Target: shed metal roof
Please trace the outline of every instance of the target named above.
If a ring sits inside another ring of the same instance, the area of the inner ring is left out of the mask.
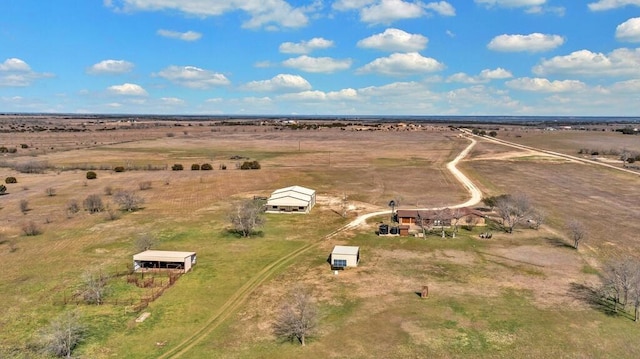
[[[195,252],[173,251],[148,250],[134,255],[133,259],[137,261],[147,261],[170,262],[182,262],[188,257],[192,256],[196,254]]]
[[[296,192],[311,196],[315,194],[315,190],[307,188],[300,186],[289,186],[291,187],[287,187],[275,190],[272,194],[272,196],[279,193],[286,192]]]
[[[359,251],[359,247],[357,246],[346,246],[336,245],[333,250],[331,254],[348,255],[357,255]]]

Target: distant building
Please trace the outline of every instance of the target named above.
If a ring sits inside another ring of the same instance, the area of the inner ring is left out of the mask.
[[[196,262],[196,252],[190,252],[168,251],[150,250],[149,250],[133,255],[134,271],[140,271],[158,269],[174,269],[181,270],[186,273],[192,269],[192,267]]]
[[[330,261],[332,268],[337,269],[343,269],[347,267],[357,267],[360,258],[359,255],[359,247],[355,246],[341,246],[339,245],[334,247],[333,252],[332,250]]]
[[[316,194],[315,190],[299,186],[291,186],[274,191],[267,201],[266,208],[266,213],[309,213],[315,204],[316,202]]]

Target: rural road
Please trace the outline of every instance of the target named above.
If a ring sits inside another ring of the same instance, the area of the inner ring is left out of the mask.
[[[482,198],[482,193],[474,183],[457,168],[459,161],[466,157],[471,150],[476,145],[477,141],[473,138],[469,137],[467,138],[472,142],[454,159],[445,166],[465,188],[469,193],[471,197],[466,202],[450,206],[447,208],[459,208],[472,206],[480,202]],[[367,220],[373,217],[384,215],[390,215],[392,211],[388,210],[375,212],[361,215],[345,226],[344,230],[356,227],[366,223]],[[429,210],[440,209],[442,208],[419,208],[419,210]]]
[[[586,164],[595,165],[633,174],[640,175],[640,173],[637,171],[606,163],[600,162],[571,155],[552,151],[528,146],[492,137],[472,135],[471,131],[463,129],[462,131],[470,136],[479,137],[486,141],[504,145],[514,148],[536,152],[547,155],[579,162]]]

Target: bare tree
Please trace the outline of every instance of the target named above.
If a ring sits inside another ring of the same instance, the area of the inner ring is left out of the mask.
[[[250,237],[254,230],[264,224],[264,215],[263,217],[264,210],[261,202],[253,200],[246,200],[236,204],[229,215],[230,219],[235,231],[243,237]]]
[[[439,226],[441,231],[441,237],[444,238],[446,237],[445,226],[449,224],[450,224],[450,210],[449,208],[445,208],[443,209],[438,209],[434,211],[433,225],[435,226]]]
[[[464,215],[464,213],[460,208],[456,208],[450,211],[452,234],[452,238],[455,238],[458,231],[459,223],[461,219]]]
[[[21,199],[19,203],[19,207],[22,213],[25,214],[30,210],[28,200],[24,199]]]
[[[102,212],[105,208],[102,199],[99,195],[95,194],[93,194],[86,197],[87,198],[83,201],[83,205],[85,209],[91,213],[95,213]]]
[[[150,181],[142,181],[141,183],[140,181],[138,185],[140,190],[148,190],[152,188],[152,182]]]
[[[529,218],[529,223],[530,227],[536,230],[538,230],[543,223],[544,225],[544,223],[546,219],[546,212],[543,212],[545,211],[538,209],[536,209],[531,211]]]
[[[502,225],[507,233],[512,233],[515,226],[521,223],[526,218],[527,218],[533,209],[528,196],[524,194],[520,194],[512,196],[509,195],[501,197],[496,200],[495,206],[502,221]]]
[[[145,251],[150,249],[155,246],[158,242],[156,238],[151,235],[147,233],[141,235],[136,239],[135,244],[135,249],[139,252]]]
[[[604,294],[612,300],[614,305],[614,311],[618,311],[618,303],[623,309],[627,306],[630,295],[634,300],[634,307],[640,298],[633,296],[640,291],[640,266],[631,258],[623,258],[610,261],[605,265],[603,273],[603,288]]]
[[[297,339],[303,347],[306,343],[306,338],[314,333],[317,323],[318,310],[309,291],[301,288],[294,288],[285,300],[285,304],[281,307],[280,312],[273,325],[274,334],[279,337],[291,340]]]
[[[45,191],[46,195],[51,197],[56,195],[56,191],[55,188],[51,187],[48,187]]]
[[[69,218],[80,211],[80,206],[77,200],[73,199],[68,202],[66,207],[67,215]]]
[[[70,311],[64,313],[54,320],[45,328],[40,332],[39,339],[43,350],[47,353],[53,356],[71,358],[71,354],[75,347],[84,340],[86,334],[86,330],[80,319],[79,315],[74,311]]]
[[[121,210],[125,211],[129,211],[129,212],[138,210],[144,203],[144,198],[132,191],[120,190],[115,193],[113,199],[115,203],[119,205]]]
[[[42,234],[42,230],[40,228],[35,222],[31,221],[28,221],[30,222],[23,224],[22,229],[23,233],[27,236],[36,236]]]
[[[574,243],[573,248],[578,249],[579,244],[586,238],[587,234],[587,230],[584,224],[578,220],[573,219],[569,222],[567,226],[570,236]]]
[[[79,291],[85,303],[90,304],[95,304],[99,305],[102,304],[107,293],[107,282],[108,278],[101,272],[96,274],[94,273],[86,272],[83,276],[81,285]]]

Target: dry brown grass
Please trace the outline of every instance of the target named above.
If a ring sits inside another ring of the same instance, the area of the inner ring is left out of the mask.
[[[234,198],[268,195],[273,189],[296,184],[317,189],[319,206],[339,211],[340,198],[346,195],[352,208],[350,214],[386,208],[390,199],[396,199],[404,207],[436,207],[464,201],[468,195],[445,169],[444,165],[469,143],[443,126],[407,132],[359,131],[333,129],[292,131],[256,126],[212,126],[163,127],[79,133],[38,133],[0,134],[0,144],[30,143],[30,149],[3,158],[9,163],[34,159],[45,160],[57,168],[44,174],[23,174],[4,168],[3,176],[15,176],[19,183],[7,185],[9,194],[1,198],[0,291],[4,303],[15,303],[0,320],[0,327],[11,328],[0,334],[0,344],[25,341],[25,332],[36,330],[51,301],[51,295],[73,286],[78,275],[87,268],[120,268],[129,261],[135,238],[143,232],[167,237],[194,227],[218,237],[227,224],[223,212]],[[571,283],[592,283],[595,276],[581,272],[586,263],[596,267],[605,258],[622,253],[640,254],[638,213],[640,209],[636,194],[639,182],[637,176],[481,142],[459,167],[488,195],[526,192],[548,214],[549,226],[538,232],[517,231],[518,240],[498,233],[490,243],[473,248],[420,249],[419,243],[383,244],[362,241],[354,232],[324,243],[285,273],[260,288],[227,328],[231,337],[216,338],[229,352],[245,358],[254,343],[272,342],[269,321],[290,283],[301,281],[312,287],[319,302],[334,311],[345,305],[345,314],[335,314],[334,323],[322,328],[322,341],[313,345],[316,356],[340,357],[332,343],[338,341],[362,358],[373,352],[385,357],[411,356],[421,352],[396,343],[411,343],[437,357],[447,357],[447,342],[460,339],[454,329],[435,332],[418,313],[407,313],[403,308],[412,308],[416,291],[427,282],[436,297],[451,299],[475,297],[492,301],[510,290],[530,294],[530,304],[543,311],[557,306],[577,311],[587,310],[585,303],[570,295]],[[70,199],[81,201],[90,194],[99,194],[110,204],[105,187],[139,191],[138,183],[151,181],[152,189],[137,192],[145,199],[144,209],[113,221],[82,211],[69,219],[64,208]],[[573,154],[576,143],[605,144],[614,137],[594,132],[582,132],[572,137],[543,132],[520,137],[524,143]],[[335,243],[366,244],[363,267],[332,275],[323,259]],[[99,169],[97,180],[86,180],[84,170],[61,170],[78,166],[143,166],[149,164],[169,167],[174,163],[183,163],[185,171],[127,171],[120,173]],[[578,253],[562,246],[564,224],[574,217],[588,224],[590,234]],[[506,348],[527,338],[486,329],[496,346]],[[263,165],[260,171],[236,171],[234,155],[258,160]],[[463,328],[485,327],[447,309],[430,315],[455,318]],[[24,221],[39,223],[45,233],[27,238],[19,232]],[[191,163],[212,163],[214,171],[190,171]],[[249,247],[239,242],[224,248],[243,254]],[[311,233],[288,233],[286,240],[302,240]],[[28,199],[31,210],[22,215],[18,203]],[[353,328],[352,338],[340,339],[345,328]],[[48,196],[45,189],[55,188],[56,196]],[[224,172],[217,168],[223,163],[230,168]],[[370,328],[377,326],[386,328],[378,333]],[[480,273],[467,269],[482,266]],[[212,254],[217,250],[200,244]]]

